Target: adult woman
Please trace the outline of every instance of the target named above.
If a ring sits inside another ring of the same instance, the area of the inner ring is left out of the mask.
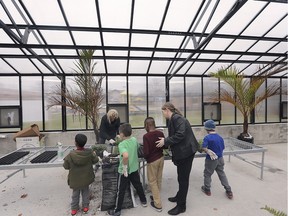
[[[100,144],[104,144],[107,139],[112,145],[115,141],[115,138],[119,133],[120,119],[117,110],[113,109],[110,109],[107,114],[106,114],[102,117],[100,127],[99,142]]]
[[[186,211],[186,199],[188,191],[189,185],[189,178],[192,166],[192,164],[196,151],[197,151],[198,143],[191,128],[190,124],[188,120],[182,116],[178,109],[170,102],[166,102],[162,107],[162,112],[164,117],[169,120],[168,123],[168,137],[164,138],[160,138],[157,142],[157,147],[162,147],[164,144],[166,148],[170,146],[172,153],[172,160],[175,166],[177,166],[178,184],[179,188],[177,194],[173,197],[167,198],[171,202],[175,202],[178,204],[174,208],[168,211],[168,214],[173,215],[177,215]]]

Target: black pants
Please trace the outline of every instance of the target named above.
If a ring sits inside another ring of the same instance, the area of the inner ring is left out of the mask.
[[[186,208],[186,200],[189,187],[189,179],[192,166],[192,164],[195,154],[193,154],[193,155],[187,158],[175,161],[174,163],[177,167],[177,171],[179,188],[176,196],[177,198],[177,206],[181,207],[182,208]]]
[[[116,203],[115,212],[121,211],[121,209],[124,199],[125,192],[129,182],[130,181],[136,190],[141,202],[146,202],[146,198],[142,184],[140,180],[140,177],[138,171],[136,171],[128,175],[128,177],[126,177],[122,174],[119,174],[118,181],[118,189]]]

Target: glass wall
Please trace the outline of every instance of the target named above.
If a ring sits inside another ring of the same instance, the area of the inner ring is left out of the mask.
[[[173,103],[176,108],[181,112],[183,116],[185,115],[184,110],[185,112],[184,97],[184,81],[183,77],[174,77],[170,80],[169,84],[170,98],[170,102]]]
[[[267,99],[267,122],[279,122],[280,104],[280,95],[276,95]],[[279,86],[280,84],[280,79],[274,80],[276,79],[269,79],[268,78],[267,83],[268,88],[271,85],[275,85]]]
[[[263,101],[256,106],[255,111],[255,123],[261,123],[265,122],[265,118],[266,118],[265,114],[266,110],[266,102],[265,100]],[[266,88],[266,83],[264,82],[256,93],[256,97],[260,95],[261,94],[263,94]]]
[[[67,108],[66,111],[66,116],[62,117],[62,106],[53,106],[48,109],[49,99],[55,89],[59,88],[61,84],[60,80],[56,77],[52,76],[44,76],[42,81],[42,77],[31,76],[13,77],[1,77],[0,84],[0,106],[22,105],[23,119],[23,128],[30,126],[32,124],[38,124],[41,130],[47,131],[56,130],[79,130],[92,129],[91,123],[84,117]],[[107,105],[111,105],[115,104],[127,106],[129,117],[128,121],[131,123],[132,127],[143,127],[143,121],[147,116],[151,116],[155,118],[157,127],[162,127],[166,126],[166,120],[163,116],[161,110],[161,106],[165,103],[167,94],[166,89],[166,78],[158,76],[123,76],[109,76],[103,80],[102,86],[104,94],[104,97],[100,111],[100,118],[106,113]],[[183,77],[177,76],[169,80],[169,92],[170,100],[187,118],[192,125],[202,125],[202,101],[208,102],[212,93],[219,88],[219,84],[218,79],[207,77]],[[280,118],[280,103],[287,100],[287,95],[283,94],[269,98],[256,107],[255,123],[283,122],[288,120]],[[231,105],[222,101],[221,106],[222,117],[221,124],[241,124],[243,121],[243,115]],[[282,79],[280,84],[280,78],[270,78],[267,82],[267,86],[276,82],[276,86],[282,84],[283,88],[287,88],[287,79]],[[72,91],[76,89],[74,78],[71,76],[66,78],[66,84]],[[224,89],[228,91],[233,91],[224,83],[220,82],[220,89]],[[266,85],[262,85],[257,95],[264,91]],[[1,129],[0,131],[16,131],[20,129]],[[62,129],[63,124],[62,119],[66,121],[67,127]],[[21,79],[21,86],[18,84]],[[22,103],[19,102],[22,96]],[[204,86],[202,86],[202,78]],[[235,119],[235,111],[237,117]],[[21,91],[21,96],[18,91]]]
[[[143,127],[143,123],[145,118],[146,118],[147,112],[146,83],[146,78],[144,77],[140,77],[136,76],[138,77],[129,77],[128,81],[129,97],[128,96],[129,102],[129,123],[130,123],[132,127]]]
[[[156,126],[161,127],[159,126],[164,126],[166,125],[166,121],[163,116],[162,113],[161,108],[164,103],[165,103],[166,99],[165,81],[165,77],[158,77],[154,76],[152,77],[148,77],[148,91],[147,89],[148,97],[148,116],[152,116],[155,120]]]
[[[22,77],[21,81],[22,85],[22,110],[23,128],[26,128],[33,124],[37,124],[38,125],[40,130],[43,130],[43,116],[42,111],[44,110],[42,104],[42,82],[41,77]]]
[[[12,77],[6,76],[0,78],[0,106],[20,106],[19,91],[19,77]],[[0,132],[13,131],[18,131],[18,128],[0,128]]]
[[[48,105],[50,104],[49,101],[50,96],[58,97],[54,93],[53,95],[53,91],[61,86],[61,80],[56,77],[52,77],[48,76],[50,77],[44,77],[44,98],[45,118],[45,130],[61,130],[62,128],[62,107],[60,106],[54,106],[49,108]],[[59,99],[60,101],[60,96]]]
[[[186,117],[189,121],[191,125],[201,125],[202,123],[202,107],[201,82],[201,78],[197,77],[187,77],[186,80]]]

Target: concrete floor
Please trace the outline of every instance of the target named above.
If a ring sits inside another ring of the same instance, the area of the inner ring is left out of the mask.
[[[287,143],[280,144],[269,144],[262,146],[268,149],[265,155],[264,179],[260,181],[260,169],[234,157],[228,163],[228,156],[225,156],[225,170],[234,194],[234,199],[230,200],[225,196],[225,192],[218,179],[217,174],[213,175],[212,190],[212,195],[210,198],[201,192],[200,188],[203,183],[203,178],[204,158],[195,158],[190,178],[190,186],[187,201],[187,208],[186,212],[180,215],[186,216],[190,215],[201,216],[207,215],[220,216],[271,216],[271,214],[261,208],[266,205],[270,207],[287,213]],[[0,215],[11,216],[55,215],[60,216],[70,215],[69,205],[70,201],[71,191],[66,183],[67,171],[61,168],[49,168],[45,169],[31,169],[27,170],[25,179],[20,172],[0,184],[1,189],[0,196]],[[167,215],[167,211],[174,207],[174,204],[169,202],[167,198],[175,195],[177,184],[176,168],[171,161],[165,161],[162,189],[163,210],[160,214],[149,206],[145,208],[140,205],[135,208],[122,210],[122,215],[127,216],[136,216]],[[101,190],[90,204],[90,211],[88,215],[96,215],[103,216],[107,213],[99,210],[99,205],[101,202]],[[261,153],[250,154],[242,155],[246,160],[253,163],[257,163],[261,162]],[[14,171],[8,170],[0,171],[0,183],[7,175]],[[101,188],[101,172],[97,172],[96,185]],[[147,198],[151,195],[147,192]],[[139,203],[137,197],[135,202]],[[81,215],[80,211],[77,216]]]

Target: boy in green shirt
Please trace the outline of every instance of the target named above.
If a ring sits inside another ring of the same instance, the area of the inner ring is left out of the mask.
[[[139,145],[135,137],[131,137],[132,131],[131,125],[129,123],[125,123],[120,125],[119,132],[121,141],[119,145],[120,161],[118,169],[119,176],[118,181],[118,189],[115,209],[108,211],[109,215],[117,216],[121,216],[121,209],[124,199],[125,192],[129,182],[130,181],[136,190],[139,197],[141,203],[143,207],[147,207],[147,202],[143,187],[140,178],[138,171],[139,167],[138,156],[138,147]]]

